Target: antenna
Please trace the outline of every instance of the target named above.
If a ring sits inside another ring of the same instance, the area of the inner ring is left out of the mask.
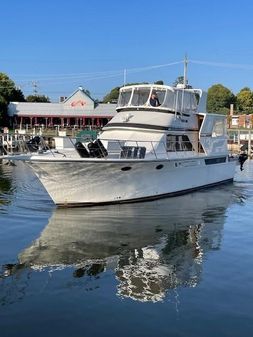
[[[188,61],[187,54],[185,54],[184,63],[184,81],[183,83],[185,88],[186,88],[188,84],[187,73]]]
[[[126,84],[126,77],[127,71],[128,70],[124,69],[124,87]]]

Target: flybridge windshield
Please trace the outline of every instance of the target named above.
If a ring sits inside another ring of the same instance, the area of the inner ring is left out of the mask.
[[[134,87],[122,89],[119,96],[118,104],[118,108],[131,107],[157,107],[169,109],[169,110],[179,112],[188,112],[193,111],[197,109],[197,101],[195,93],[184,90],[163,88],[147,87]]]

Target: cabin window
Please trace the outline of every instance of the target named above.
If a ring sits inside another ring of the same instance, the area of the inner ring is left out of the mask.
[[[175,106],[175,110],[182,113],[188,113],[197,109],[197,101],[196,97],[194,93],[188,92],[184,90],[177,90],[176,93]]]
[[[131,105],[134,106],[142,106],[146,104],[148,100],[150,92],[150,88],[138,87],[137,86],[134,90],[133,95],[131,102]]]
[[[226,162],[226,157],[217,157],[219,158],[215,158],[205,159],[205,163],[206,165],[217,164]]]
[[[177,90],[173,91],[167,90],[166,94],[162,103],[162,106],[167,108],[171,110],[171,111],[175,111],[183,113],[188,113],[192,111],[196,111],[197,109],[197,99],[195,94],[194,93],[183,90]]]
[[[182,149],[186,151],[192,151],[193,149],[192,144],[189,139],[187,135],[182,135]]]
[[[163,103],[162,102],[162,106],[168,108],[170,110],[175,111],[175,93],[169,90],[168,89]]]
[[[184,151],[192,151],[193,149],[192,143],[190,141],[187,135],[167,135],[166,142],[166,144],[167,152]]]
[[[127,106],[129,103],[131,97],[132,89],[128,90],[125,90],[121,91],[120,96],[119,94],[118,106]]]
[[[153,89],[151,95],[154,94],[156,95],[158,102],[158,106],[159,106],[163,105],[166,93],[166,90],[157,89]]]
[[[118,107],[134,106],[134,107],[147,105],[150,106],[160,106],[168,109],[172,111],[176,111],[182,113],[188,113],[192,111],[196,111],[198,102],[197,101],[197,97],[195,93],[186,90],[178,89],[171,90],[167,89],[163,89],[156,87],[136,87],[127,89],[122,89],[119,96],[118,103]],[[151,104],[150,101],[152,94],[155,94],[156,99],[158,104],[155,105]]]
[[[190,92],[184,91],[183,90],[182,99],[182,112],[188,113],[197,109],[197,100],[195,94]]]
[[[173,152],[178,151],[180,147],[179,144],[179,136],[175,135],[167,135],[166,146],[168,152]]]
[[[225,134],[225,119],[218,119],[214,121],[214,123],[212,131],[212,137],[217,137],[226,135]]]

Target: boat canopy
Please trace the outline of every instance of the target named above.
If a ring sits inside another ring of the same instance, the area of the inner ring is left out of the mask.
[[[168,110],[175,112],[186,113],[197,111],[198,102],[197,95],[201,96],[201,92],[196,90],[180,88],[176,88],[167,86],[141,85],[134,86],[128,86],[121,88],[118,101],[117,110],[120,110],[126,108],[135,108],[139,107],[146,108],[156,108]]]

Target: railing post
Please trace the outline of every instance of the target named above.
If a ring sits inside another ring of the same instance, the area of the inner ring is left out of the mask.
[[[248,139],[248,157],[251,158],[251,130],[249,130]]]
[[[158,159],[156,153],[155,148],[154,150],[153,142],[151,140],[151,145],[155,155],[155,158]]]
[[[169,159],[168,152],[167,151],[166,144],[163,140],[163,144],[165,152],[167,159]]]
[[[240,152],[240,131],[238,128],[237,133],[237,138],[238,136],[237,141],[239,150]]]

